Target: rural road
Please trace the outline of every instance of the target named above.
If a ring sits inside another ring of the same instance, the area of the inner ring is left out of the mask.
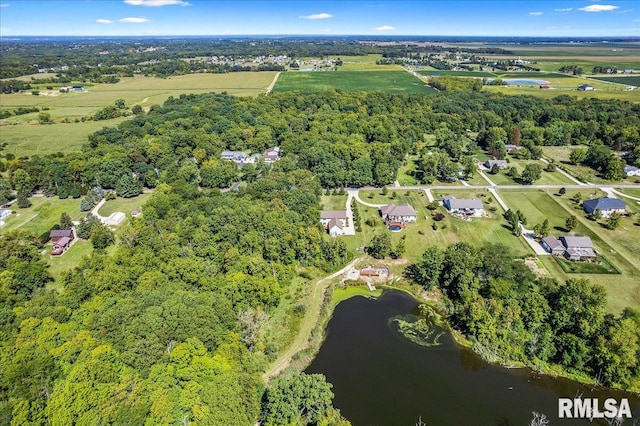
[[[269,367],[262,377],[267,381],[282,372],[290,363],[294,355],[308,347],[310,336],[318,321],[322,304],[326,290],[330,284],[331,280],[339,276],[355,266],[363,257],[358,257],[352,261],[342,269],[318,280],[313,286],[305,314],[300,324],[300,328],[292,343],[278,357]]]
[[[281,73],[279,72],[277,72],[273,80],[266,90],[266,94],[270,94],[273,89]]]

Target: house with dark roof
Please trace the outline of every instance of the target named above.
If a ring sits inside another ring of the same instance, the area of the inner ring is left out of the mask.
[[[49,235],[49,239],[53,242],[57,242],[59,239],[64,238],[70,238],[72,241],[74,237],[73,231],[70,229],[59,229],[57,230],[51,230]]]
[[[63,230],[54,230],[50,231],[49,237],[52,243],[53,248],[50,253],[52,255],[62,255],[70,246],[75,237],[74,236],[73,230],[69,229]]]
[[[395,205],[393,204],[385,205],[379,208],[380,213],[382,217],[385,221],[385,223],[392,222],[399,222],[403,224],[407,222],[414,223],[417,221],[417,214],[415,210],[412,206],[407,203],[400,205]]]
[[[626,204],[621,200],[617,198],[603,197],[584,201],[583,206],[584,211],[588,214],[594,214],[596,210],[600,210],[602,217],[610,217],[613,213],[626,214]]]
[[[247,154],[241,151],[234,151],[224,150],[221,154],[221,159],[231,161],[233,161],[239,164],[243,164],[247,158]]]
[[[481,216],[484,212],[482,201],[477,199],[458,199],[453,196],[448,196],[443,199],[443,203],[444,207],[452,213],[456,213],[471,217],[477,217]]]
[[[492,160],[488,160],[483,163],[484,167],[485,167],[490,170],[492,169],[494,165],[497,165],[499,169],[505,169],[509,166],[506,160],[498,160],[494,159]]]
[[[276,161],[280,159],[280,147],[275,146],[268,149],[267,150],[264,156],[264,162],[268,164],[274,163]]]
[[[343,228],[347,226],[347,212],[342,210],[327,210],[321,211],[320,218],[322,226],[326,229],[330,236],[335,237],[344,234]]]

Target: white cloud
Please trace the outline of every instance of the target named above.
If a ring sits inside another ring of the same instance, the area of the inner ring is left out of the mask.
[[[333,15],[328,13],[320,13],[316,14],[313,14],[305,16],[301,16],[298,18],[302,19],[317,20],[325,19],[329,19],[333,17]]]
[[[108,19],[98,19],[97,18],[96,23],[101,24],[110,24],[114,22]]]
[[[533,12],[529,12],[529,15],[534,16],[539,16],[543,15],[543,12],[539,11],[535,11]]]
[[[386,25],[382,25],[384,26],[381,26],[373,28],[376,31],[392,31],[396,30],[396,28],[392,26]]]
[[[6,8],[10,6],[10,4],[6,3],[0,3],[0,8]]]
[[[556,12],[568,12],[572,10],[572,8],[558,8],[553,10]]]
[[[634,10],[634,9],[624,9],[626,10],[622,10],[615,13],[621,14],[628,13],[635,11]]]
[[[169,6],[172,5],[190,6],[190,3],[183,0],[124,0],[124,3],[134,6],[155,7]]]
[[[134,17],[126,17],[128,18],[123,18],[119,20],[119,22],[126,23],[145,23],[150,21],[150,20],[146,18]]]
[[[615,10],[619,8],[618,6],[610,5],[606,5],[594,4],[582,8],[578,8],[578,10],[586,12],[596,12],[611,11]]]

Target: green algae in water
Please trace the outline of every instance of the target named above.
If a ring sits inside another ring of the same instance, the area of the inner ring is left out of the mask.
[[[390,319],[390,323],[396,323],[398,332],[404,337],[414,343],[424,347],[431,347],[441,345],[440,339],[446,332],[439,326],[440,316],[432,309],[426,305],[420,305],[418,309],[418,316],[414,315],[402,315],[396,316]]]

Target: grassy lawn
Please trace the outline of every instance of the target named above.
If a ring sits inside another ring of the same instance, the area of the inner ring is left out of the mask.
[[[413,177],[412,175],[415,170],[415,161],[417,158],[417,156],[409,156],[403,163],[399,168],[397,176],[397,180],[401,186],[411,186],[419,184],[418,180]]]
[[[619,274],[620,272],[603,256],[598,256],[597,261],[593,262],[574,262],[558,256],[553,256],[556,261],[566,273],[595,274]]]
[[[22,156],[45,155],[60,152],[67,153],[79,151],[82,145],[87,143],[89,135],[105,127],[115,126],[126,119],[122,117],[110,120],[80,122],[78,123],[57,123],[49,125],[29,124],[0,126],[0,132],[2,136],[2,141],[7,143],[4,152]]]
[[[635,197],[640,198],[640,189],[628,188],[616,188],[616,190],[624,194],[626,194]],[[630,202],[628,203],[633,204],[632,200],[626,199],[625,202]]]
[[[398,191],[395,200],[390,200],[391,190],[387,196],[382,196],[379,191],[360,191],[360,198],[366,202],[381,204],[393,203],[400,204],[407,202],[412,205],[418,214],[418,221],[414,224],[407,224],[403,231],[396,233],[391,233],[392,244],[396,244],[401,237],[405,236],[406,251],[404,257],[413,262],[419,258],[427,247],[435,245],[442,247],[461,241],[477,244],[484,241],[503,244],[507,246],[518,256],[525,256],[531,254],[530,249],[521,239],[513,237],[508,229],[503,226],[504,222],[501,216],[499,208],[495,200],[488,202],[490,195],[485,191],[477,191],[452,188],[452,191],[433,191],[436,198],[451,194],[459,198],[474,196],[483,200],[488,208],[494,207],[497,212],[492,218],[478,218],[468,221],[455,218],[446,213],[443,207],[439,207],[436,212],[445,213],[445,218],[437,223],[438,230],[432,230],[433,221],[431,217],[432,211],[427,209],[428,200],[423,191]],[[345,240],[350,248],[354,250],[359,246],[369,244],[374,235],[384,232],[390,232],[384,226],[376,208],[369,208],[359,204],[358,208],[362,219],[362,232]],[[370,217],[376,220],[376,226],[370,226],[365,223]]]
[[[508,167],[515,167],[520,175],[527,164],[538,164],[543,167],[543,170],[540,179],[534,182],[534,184],[543,185],[547,184],[552,185],[574,184],[574,182],[556,170],[555,172],[550,172],[544,171],[545,163],[537,160],[520,160],[511,158]],[[506,170],[502,170],[497,174],[495,175],[485,172],[489,178],[497,185],[516,185],[522,183],[506,175]]]
[[[61,276],[62,272],[72,269],[80,264],[81,260],[85,257],[90,255],[93,251],[93,247],[90,241],[79,239],[61,256],[50,256],[49,253],[51,247],[47,245],[45,254],[43,254],[43,261],[49,264],[49,273],[56,281],[49,286],[58,290],[62,289]]]
[[[110,200],[105,202],[98,212],[101,216],[105,216],[107,217],[111,214],[115,212],[120,211],[126,214],[127,218],[131,218],[131,212],[133,209],[140,208],[147,201],[151,194],[141,194],[137,196],[130,198],[123,198],[119,197],[114,200]]]
[[[405,71],[400,70],[378,71],[340,71],[298,72],[289,72],[281,74],[274,88],[274,92],[297,91],[317,91],[338,89],[346,92],[355,91],[377,91],[397,93],[415,93],[432,94],[437,92]]]
[[[557,165],[559,164],[567,171],[574,176],[583,181],[598,184],[604,184],[611,185],[612,182],[599,177],[596,173],[596,171],[589,167],[581,165],[572,165],[569,160],[571,153],[579,146],[542,146],[544,156],[548,159],[554,159]],[[622,182],[634,183],[636,178],[626,178]]]
[[[376,291],[370,291],[366,285],[361,285],[357,286],[350,286],[341,288],[337,288],[333,290],[332,295],[332,300],[333,308],[341,302],[355,296],[370,297],[379,297],[382,293],[382,289],[376,288]]]
[[[634,86],[640,86],[640,76],[594,76],[590,78],[598,80],[616,83]]]
[[[80,199],[74,199],[70,198],[63,200],[57,198],[37,197],[30,197],[32,207],[21,209],[12,204],[12,209],[15,213],[12,216],[5,220],[5,224],[2,228],[2,232],[7,232],[19,228],[41,234],[49,230],[55,224],[59,222],[62,213],[68,213],[72,220],[79,220],[87,214],[80,211]]]
[[[325,195],[321,197],[321,205],[323,210],[345,210],[346,208],[347,194],[343,195],[331,195],[329,196]]]
[[[380,65],[376,64],[376,61],[383,58],[381,54],[372,54],[364,56],[329,56],[329,59],[336,59],[340,58],[343,62],[343,65],[338,68],[338,71],[395,71],[403,69],[398,65]]]
[[[567,233],[564,227],[566,219],[571,215],[575,215],[580,223],[571,233],[589,236],[597,250],[619,269],[622,274],[613,280],[601,274],[568,274],[552,259],[547,256],[540,257],[544,264],[554,277],[564,280],[577,277],[589,279],[606,287],[608,291],[609,308],[613,311],[619,311],[625,306],[640,307],[640,270],[637,265],[638,254],[640,250],[640,227],[633,225],[634,218],[623,218],[619,228],[612,231],[593,221],[588,220],[580,206],[569,200],[577,192],[581,192],[584,200],[605,195],[599,190],[586,189],[582,191],[569,189],[564,196],[560,197],[544,191],[532,191],[500,190],[501,196],[510,208],[521,210],[527,218],[529,229],[548,218],[551,228],[551,235],[559,236]]]

